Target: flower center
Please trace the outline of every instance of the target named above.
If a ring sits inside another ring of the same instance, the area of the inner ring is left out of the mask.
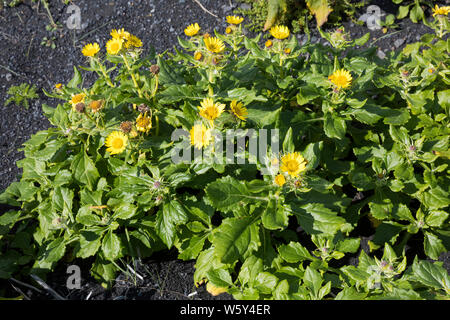
[[[292,161],[288,161],[287,166],[288,170],[294,172],[292,171],[296,171],[298,169],[298,165],[297,161],[291,160]]]
[[[113,148],[118,149],[122,148],[123,144],[123,143],[122,139],[119,139],[117,138],[113,140],[112,144]]]

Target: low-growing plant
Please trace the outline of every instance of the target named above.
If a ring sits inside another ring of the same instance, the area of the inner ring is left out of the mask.
[[[245,26],[251,30],[257,32],[270,29],[273,25],[283,24],[291,27],[292,31],[296,33],[307,27],[308,20],[315,18],[318,25],[321,26],[329,20],[331,24],[337,25],[344,17],[348,17],[358,24],[355,14],[357,9],[362,7],[367,3],[364,1],[348,1],[310,0],[306,1],[300,0],[239,0],[252,6],[248,9],[244,8],[239,8],[235,10],[235,14],[243,14],[251,19]]]
[[[31,85],[26,83],[22,83],[17,86],[11,86],[7,92],[10,96],[5,102],[5,106],[6,106],[13,102],[16,105],[25,107],[27,110],[29,107],[29,100],[40,98],[38,94],[37,94],[35,85]]]
[[[230,293],[237,299],[449,299],[450,277],[440,262],[433,261],[450,248],[449,207],[449,137],[448,40],[432,34],[381,61],[374,48],[354,49],[369,40],[369,34],[354,40],[341,27],[332,32],[319,31],[331,46],[308,43],[301,47],[285,25],[270,28],[271,38],[261,48],[260,37],[249,38],[242,34],[243,17],[228,16],[226,33],[204,34],[198,23],[188,26],[176,52],[143,56],[141,40],[123,29],[113,30],[104,55],[98,42],[86,45],[82,51],[90,66],[80,68],[100,75],[91,87],[83,87],[83,75],[77,67],[70,83],[56,86],[48,95],[65,101],[54,108],[43,104],[43,111],[54,127],[36,133],[24,145],[25,158],[16,163],[24,170],[20,181],[12,183],[0,197],[0,202],[16,207],[0,216],[0,278],[50,272],[60,260],[92,259],[91,275],[105,283],[111,283],[126,259],[150,257],[155,251],[176,247],[182,260],[196,260],[194,279],[197,286],[205,282],[211,294]],[[361,233],[367,220],[374,223],[364,234],[371,233],[370,252],[361,251]]]

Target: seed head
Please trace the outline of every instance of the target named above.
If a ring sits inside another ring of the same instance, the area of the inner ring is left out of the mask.
[[[157,65],[152,65],[150,68],[150,72],[155,75],[159,74],[160,70],[160,67]]]
[[[79,104],[78,102],[75,106],[75,110],[80,113],[83,113],[85,110],[85,104],[81,102]]]
[[[142,104],[138,106],[138,110],[140,113],[144,113],[149,111],[150,109],[147,105],[143,104]]]
[[[132,127],[133,125],[131,121],[125,121],[121,123],[120,126],[121,131],[125,133],[129,133],[132,129]]]

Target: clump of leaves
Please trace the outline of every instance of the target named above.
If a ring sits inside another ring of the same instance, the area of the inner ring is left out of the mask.
[[[89,64],[82,69],[99,74],[93,86],[83,87],[83,73],[76,67],[71,81],[46,94],[63,101],[55,107],[42,106],[53,127],[35,134],[24,145],[25,158],[16,163],[24,170],[20,181],[14,182],[0,195],[0,202],[15,207],[0,216],[0,278],[27,276],[31,273],[44,274],[54,269],[59,262],[90,258],[92,276],[109,285],[131,259],[150,257],[155,251],[176,248],[180,260],[196,260],[194,279],[196,286],[206,282],[210,293],[228,292],[238,299],[448,299],[450,276],[437,259],[450,249],[450,172],[449,168],[450,106],[448,42],[443,38],[448,26],[437,21],[432,25],[437,34],[428,34],[382,61],[378,58],[376,48],[356,49],[368,41],[370,34],[354,39],[341,27],[331,32],[319,31],[330,46],[308,43],[301,46],[285,25],[270,30],[271,38],[261,47],[261,35],[251,39],[243,34],[241,17],[228,17],[226,34],[205,35],[198,22],[187,27],[174,54],[156,54],[153,49],[144,57],[141,40],[123,29],[113,30],[104,52],[98,43],[87,44],[82,51]],[[361,249],[361,229],[372,236],[367,252]],[[350,263],[356,254],[359,263]]]
[[[9,105],[13,101],[16,105],[25,107],[27,110],[29,107],[29,100],[39,98],[39,95],[37,94],[35,85],[30,86],[30,85],[26,83],[23,83],[17,86],[11,86],[8,90],[7,92],[11,97],[5,101],[5,105]]]
[[[337,25],[344,17],[349,17],[356,22],[355,15],[357,9],[365,5],[365,1],[352,1],[346,0],[342,1],[326,0],[259,0],[255,1],[251,0],[238,0],[251,5],[250,9],[245,9],[239,8],[234,11],[238,14],[243,14],[251,19],[245,26],[251,30],[256,32],[268,30],[274,25],[279,24],[289,25],[294,33],[299,32],[306,27],[307,20],[315,18],[317,25],[321,26],[329,20],[331,24]]]

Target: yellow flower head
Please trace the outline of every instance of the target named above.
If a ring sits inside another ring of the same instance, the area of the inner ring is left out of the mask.
[[[186,35],[191,37],[195,35],[199,32],[200,28],[201,27],[197,24],[199,23],[195,23],[190,25],[184,29],[184,32]]]
[[[225,31],[228,35],[229,34],[232,33],[233,29],[231,27],[227,27]]]
[[[201,52],[195,52],[194,57],[195,60],[201,60],[203,56]]]
[[[148,133],[152,127],[151,117],[147,116],[147,113],[143,114],[141,113],[136,120],[136,126],[137,130],[141,132]]]
[[[114,131],[110,133],[106,139],[105,144],[107,148],[106,150],[112,155],[122,153],[125,149],[127,145],[128,141],[128,138],[123,132],[119,131]]]
[[[330,75],[328,79],[338,88],[336,89],[346,88],[350,86],[351,85],[352,77],[349,71],[348,71],[344,69],[340,69],[335,71],[332,75]]]
[[[287,173],[292,177],[296,176],[305,170],[306,170],[306,166],[307,162],[302,155],[298,152],[292,152],[294,153],[289,153],[285,155],[281,158],[281,165],[280,170]]]
[[[209,145],[211,141],[211,132],[210,130],[206,128],[204,124],[195,124],[190,131],[190,133],[191,145],[195,146],[197,149],[201,149],[201,148]]]
[[[59,90],[60,89],[62,88],[62,84],[61,83],[57,83],[56,85],[55,83],[55,89]]]
[[[73,106],[74,106],[79,103],[84,103],[86,95],[87,94],[82,93],[78,93],[80,94],[72,95],[70,102]]]
[[[273,45],[273,43],[270,39],[266,41],[265,44],[266,47],[269,48]]]
[[[226,20],[229,24],[237,25],[241,23],[244,19],[243,17],[235,16],[228,16],[227,15]]]
[[[272,36],[277,39],[282,40],[288,38],[290,34],[289,28],[285,26],[281,25],[277,25],[277,26],[272,27],[269,31]]]
[[[130,38],[130,33],[124,30],[124,28],[120,29],[117,29],[119,30],[113,29],[110,34],[111,35],[113,39],[124,40],[128,40],[129,36]]]
[[[214,102],[212,98],[205,98],[200,104],[202,105],[198,107],[200,116],[208,120],[212,121],[219,117],[223,112],[225,108],[225,104],[215,103]]]
[[[289,48],[285,48],[284,50],[285,54],[289,55],[291,53],[291,49]]]
[[[239,102],[239,103],[235,100],[233,100],[230,105],[231,110],[234,115],[238,118],[244,121],[247,118],[248,114],[247,108],[244,107],[242,102]]]
[[[89,107],[92,111],[94,113],[98,112],[103,106],[104,102],[104,100],[94,100],[96,101],[92,101],[89,105]]]
[[[447,16],[450,11],[450,6],[438,7],[438,5],[435,5],[435,8],[432,9],[433,13],[433,17],[437,15],[442,16]]]
[[[131,35],[127,38],[127,40],[124,45],[127,49],[133,47],[139,48],[142,47],[143,43],[142,42],[137,36],[133,35],[129,34]]]
[[[284,176],[285,175],[279,174],[274,178],[275,185],[276,184],[281,187],[282,186],[286,183],[286,180]]]
[[[208,38],[204,38],[204,40],[206,47],[209,51],[214,53],[218,53],[222,52],[225,48],[224,42],[221,40],[215,37],[206,37]]]
[[[108,41],[106,45],[107,51],[108,53],[112,55],[116,55],[121,51],[123,44],[123,40],[115,38],[113,38]]]
[[[85,56],[89,57],[93,57],[100,51],[100,47],[99,47],[98,43],[90,43],[86,45],[85,45],[82,50],[82,54]]]

